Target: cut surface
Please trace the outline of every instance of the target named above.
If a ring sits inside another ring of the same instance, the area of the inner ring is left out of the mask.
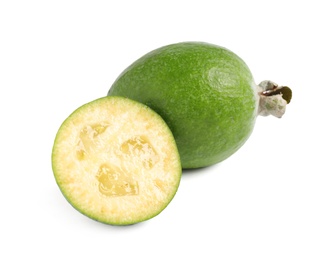
[[[167,206],[174,196],[178,188],[181,176],[181,166],[177,148],[171,132],[161,117],[149,108],[137,102],[122,97],[104,97],[89,103],[75,110],[64,122],[57,133],[52,154],[52,166],[57,183],[67,200],[78,210],[89,217],[104,223],[119,225],[134,224],[151,218],[157,215]]]

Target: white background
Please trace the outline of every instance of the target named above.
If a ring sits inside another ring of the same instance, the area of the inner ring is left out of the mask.
[[[0,259],[220,259],[275,260],[322,259],[322,225],[321,106],[322,41],[321,34],[322,17],[320,1],[274,1],[229,0],[223,1],[139,1],[72,1],[68,0],[44,1],[29,1],[1,0],[0,5],[0,209]],[[212,167],[191,171],[184,171],[177,195],[166,209],[158,216],[141,224],[123,227],[105,225],[94,221],[80,214],[70,206],[61,194],[55,182],[51,167],[51,151],[55,135],[62,121],[79,106],[92,100],[106,95],[109,88],[121,71],[136,59],[152,49],[179,41],[205,41],[223,46],[235,52],[248,64],[257,82],[268,79],[293,88],[293,98],[283,119],[259,117],[252,136],[240,150],[224,162]]]

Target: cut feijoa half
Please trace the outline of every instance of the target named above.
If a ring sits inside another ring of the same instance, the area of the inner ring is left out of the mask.
[[[173,135],[161,117],[145,105],[129,99],[120,97],[104,97],[88,103],[75,110],[61,125],[56,136],[52,152],[52,167],[56,181],[62,193],[72,206],[85,215],[100,222],[115,225],[124,225],[133,224],[147,220],[159,214],[172,200],[179,186],[182,170],[179,155]]]

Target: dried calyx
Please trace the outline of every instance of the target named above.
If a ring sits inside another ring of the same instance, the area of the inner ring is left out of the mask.
[[[258,86],[259,90],[258,92],[259,96],[259,104],[258,115],[265,116],[272,115],[276,117],[281,118],[285,112],[287,103],[290,103],[292,96],[292,92],[290,88],[285,86],[279,86],[275,83],[268,80],[266,80],[261,82]]]

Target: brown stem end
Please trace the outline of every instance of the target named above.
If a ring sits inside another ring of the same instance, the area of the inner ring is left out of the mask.
[[[275,83],[271,81],[266,80],[261,82],[258,86],[259,90],[258,95],[259,93],[259,104],[258,115],[265,116],[272,115],[276,117],[281,118],[284,114],[286,109],[286,105],[289,104],[292,98],[292,91],[289,87],[283,86],[279,86]]]

